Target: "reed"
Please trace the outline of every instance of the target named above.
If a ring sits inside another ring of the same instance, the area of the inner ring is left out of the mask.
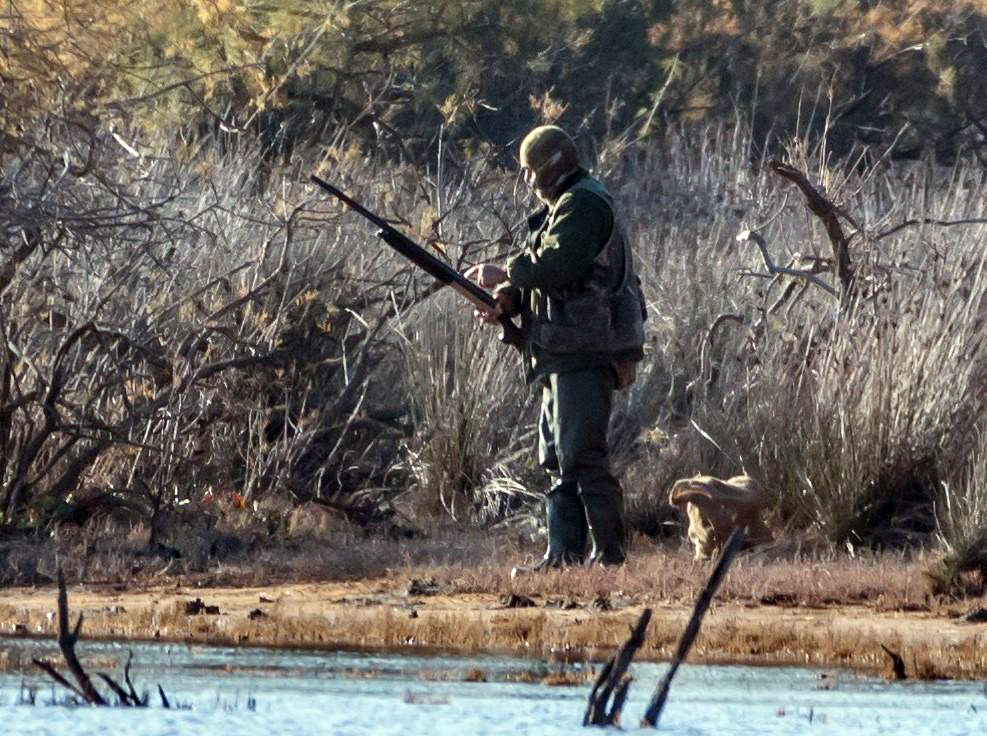
[[[11,381],[2,382],[11,430],[0,437],[5,466],[0,492],[5,524],[98,524],[101,517],[141,527],[151,543],[179,547],[191,571],[225,564],[209,551],[223,533],[258,539],[290,537],[294,506],[315,501],[355,531],[322,525],[334,545],[376,549],[361,536],[421,534],[448,522],[484,528],[506,523],[526,545],[539,516],[538,501],[547,481],[533,463],[537,395],[523,384],[521,367],[452,295],[439,293],[372,237],[364,223],[317,197],[305,183],[310,170],[336,182],[458,268],[503,257],[519,245],[524,201],[515,176],[482,157],[429,170],[375,160],[342,142],[257,169],[258,149],[228,140],[196,144],[147,139],[148,155],[138,163],[98,136],[105,176],[92,186],[67,177],[54,188],[39,164],[19,194],[27,200],[54,197],[76,217],[34,222],[42,240],[60,231],[59,247],[31,249],[2,294],[4,314],[17,316],[17,328],[2,331]],[[860,155],[833,160],[822,145],[794,141],[785,159],[852,218],[849,256],[857,277],[847,304],[803,278],[764,274],[764,258],[744,232],[757,232],[775,263],[804,268],[833,256],[828,235],[791,183],[757,158],[743,124],[699,128],[670,128],[656,145],[608,149],[600,164],[631,224],[649,308],[647,353],[636,384],[618,397],[612,428],[615,461],[635,529],[660,539],[681,529],[665,497],[675,479],[696,473],[753,475],[777,498],[774,525],[782,539],[812,537],[852,551],[905,544],[937,548],[948,554],[977,548],[987,376],[982,238],[982,166],[960,158],[952,168]],[[57,397],[38,389],[57,384]]]

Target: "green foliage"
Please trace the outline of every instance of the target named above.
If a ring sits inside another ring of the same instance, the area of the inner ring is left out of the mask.
[[[838,0],[698,1],[534,0],[366,0],[360,3],[244,0],[137,1],[21,0],[1,23],[4,36],[2,128],[9,136],[44,113],[71,110],[108,119],[131,113],[148,129],[195,122],[199,129],[258,135],[270,149],[284,153],[294,145],[350,135],[381,150],[419,160],[434,153],[440,139],[474,151],[478,140],[505,147],[536,122],[558,122],[582,133],[587,141],[653,131],[676,119],[713,119],[740,111],[755,123],[755,139],[826,133],[836,154],[858,143],[888,145],[897,139],[899,155],[912,155],[929,146],[948,159],[963,145],[979,142],[978,131],[987,116],[983,0],[942,3],[913,0],[875,3]]]
[[[809,5],[812,14],[819,16],[834,15],[834,14],[845,13],[848,8],[853,4],[855,4],[855,0],[810,0]]]

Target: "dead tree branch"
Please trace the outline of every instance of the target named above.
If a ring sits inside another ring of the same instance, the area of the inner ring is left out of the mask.
[[[79,689],[66,679],[48,662],[34,658],[33,660],[34,664],[44,671],[58,683],[75,694],[79,698],[85,700],[85,695]]]
[[[932,218],[914,218],[905,221],[873,237],[872,240],[877,241],[890,236],[908,227],[925,224],[939,226],[949,226],[975,224],[987,224],[987,219],[979,218],[973,218],[949,221]]]
[[[63,572],[60,566],[57,572],[58,595],[57,599],[59,628],[58,643],[66,665],[75,681],[75,685],[56,670],[51,663],[37,658],[33,659],[34,664],[44,671],[55,681],[70,691],[83,702],[90,705],[105,706],[110,705],[95,687],[78,659],[74,648],[78,640],[84,616],[79,614],[75,627],[70,632],[67,593]],[[146,694],[143,698],[138,695],[130,679],[131,652],[128,658],[124,671],[125,689],[109,675],[101,672],[97,674],[111,689],[116,695],[120,705],[130,707],[147,707],[148,701]],[[159,689],[164,707],[169,708],[170,704],[159,684]]]
[[[787,275],[803,279],[825,291],[835,297],[839,296],[837,290],[817,277],[814,270],[796,269],[775,264],[768,251],[765,240],[759,233],[749,230],[744,230],[736,236],[736,242],[751,242],[755,244],[760,252],[763,264],[768,273],[772,275]]]
[[[113,691],[117,696],[121,704],[128,707],[138,705],[140,705],[140,702],[132,702],[128,693],[115,681],[107,674],[100,672],[96,674],[113,690]]]
[[[803,173],[778,161],[771,161],[769,165],[771,169],[781,176],[791,181],[801,190],[807,201],[807,206],[823,223],[832,246],[834,255],[836,275],[841,285],[841,299],[845,304],[851,294],[855,274],[849,255],[849,237],[844,232],[839,218],[846,219],[858,232],[862,230],[851,216],[828,199],[811,184]]]
[[[146,693],[143,698],[139,696],[134,686],[130,677],[130,670],[133,656],[132,651],[128,653],[128,658],[124,670],[124,680],[128,687],[130,698],[135,702],[146,706],[148,699]]]
[[[602,669],[589,695],[587,709],[584,716],[583,725],[618,725],[621,711],[627,696],[629,686],[632,678],[626,676],[626,672],[637,650],[643,645],[646,630],[651,618],[652,612],[650,608],[645,608],[626,641]],[[607,704],[613,694],[612,706],[608,709]]]
[[[718,315],[708,330],[700,348],[699,358],[700,362],[700,371],[707,392],[711,390],[718,379],[720,370],[718,365],[715,365],[710,355],[715,345],[714,341],[719,327],[729,321],[733,321],[744,327],[746,323],[744,316],[739,314],[725,313]]]
[[[83,614],[79,613],[74,629],[69,633],[69,614],[66,587],[62,570],[59,568],[57,576],[58,584],[58,609],[59,631],[58,644],[68,667],[88,703],[98,705],[106,705],[106,701],[96,689],[76,656],[74,648],[77,642],[83,621]]]
[[[53,669],[49,663],[34,658],[34,663],[59,683],[68,688],[85,702],[92,705],[104,706],[108,704],[95,687],[76,656],[74,649],[83,620],[83,614],[79,614],[75,628],[70,631],[67,595],[63,572],[59,566],[57,575],[58,591],[58,616],[59,628],[58,643],[67,667],[78,685],[73,685]]]

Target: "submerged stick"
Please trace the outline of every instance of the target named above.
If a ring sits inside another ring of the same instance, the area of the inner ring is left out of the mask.
[[[104,706],[110,705],[93,684],[91,679],[84,669],[75,652],[75,646],[78,641],[84,615],[79,614],[74,630],[69,628],[69,612],[66,587],[62,571],[59,566],[57,574],[58,594],[57,599],[59,632],[57,640],[67,668],[75,681],[75,684],[58,672],[51,663],[36,658],[32,661],[53,679],[87,704]],[[132,658],[130,651],[124,671],[124,679],[129,691],[108,675],[102,672],[96,673],[110,688],[117,697],[121,706],[142,707],[147,705],[147,696],[142,698],[137,694],[130,677],[130,669]],[[159,684],[159,691],[165,708],[169,708],[170,704]]]
[[[77,687],[71,684],[54,670],[50,664],[34,659],[35,664],[48,673],[51,677],[83,699],[87,704],[105,706],[107,702],[95,687],[79,661],[74,649],[77,642],[84,616],[79,614],[75,627],[70,632],[67,594],[63,572],[59,566],[57,573],[58,595],[57,599],[59,632],[58,637],[58,644],[68,669],[75,680]]]
[[[659,684],[647,708],[641,725],[655,727],[667,698],[671,682],[679,666],[685,659],[698,633],[704,616],[735,554],[745,542],[745,535],[738,528],[730,536],[707,582],[696,600],[692,614],[681,637],[675,654],[668,670]]]
[[[128,656],[124,671],[124,680],[128,687],[131,700],[136,704],[143,706],[147,706],[148,696],[147,692],[142,698],[137,692],[130,677],[130,672],[133,656],[132,650],[128,651]]]
[[[140,704],[131,702],[129,694],[114,680],[108,674],[101,672],[96,673],[113,691],[117,696],[122,706],[131,707]]]
[[[644,635],[652,614],[651,608],[645,608],[631,631],[629,637],[602,669],[591,691],[582,725],[615,725],[619,719],[621,710],[626,699],[631,678],[624,676],[636,652],[644,642]],[[607,711],[607,704],[616,689],[612,707]]]
[[[56,682],[72,692],[81,699],[85,700],[83,693],[74,685],[63,677],[49,662],[36,658],[32,658],[33,663],[48,674]]]

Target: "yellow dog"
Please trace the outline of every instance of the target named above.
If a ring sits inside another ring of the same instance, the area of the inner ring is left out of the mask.
[[[749,545],[771,541],[772,535],[761,517],[770,500],[749,475],[741,475],[724,480],[711,476],[697,475],[693,477],[679,480],[673,485],[669,495],[670,504],[684,508],[689,520],[688,538],[694,547],[695,559],[708,559],[714,556],[737,527],[745,532]]]

